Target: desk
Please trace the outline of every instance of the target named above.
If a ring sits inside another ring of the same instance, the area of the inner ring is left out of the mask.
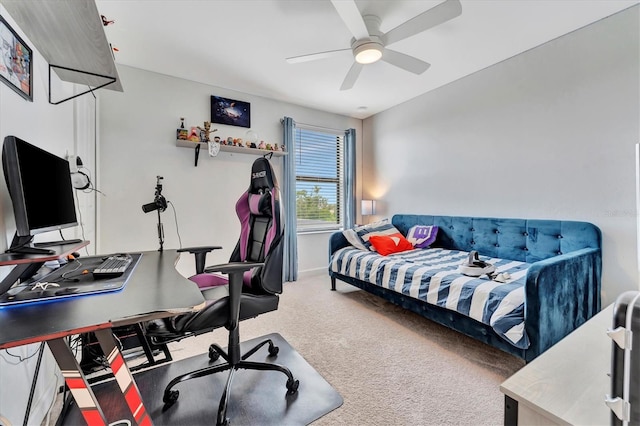
[[[0,309],[0,350],[31,343],[46,341],[63,373],[65,379],[88,424],[109,424],[106,419],[72,352],[65,342],[65,336],[94,331],[108,360],[135,419],[141,424],[152,424],[145,411],[136,385],[118,349],[110,330],[114,326],[128,325],[149,320],[166,317],[200,308],[204,303],[203,297],[195,284],[178,274],[174,265],[179,254],[174,250],[166,250],[162,252],[145,252],[124,289],[120,291],[61,299],[48,303],[17,305]]]
[[[547,425],[556,424],[595,425],[609,425],[611,420],[611,411],[605,404],[605,394],[610,393],[611,381],[609,375],[611,368],[612,341],[605,333],[613,324],[613,305],[610,305],[566,337],[505,381],[500,387],[505,396],[505,424]]]

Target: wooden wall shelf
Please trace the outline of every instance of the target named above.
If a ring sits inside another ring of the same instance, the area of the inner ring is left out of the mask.
[[[247,154],[258,155],[265,155],[271,153],[275,156],[283,156],[288,154],[287,152],[279,151],[275,151],[262,149],[241,147],[236,146],[224,145],[220,144],[220,152],[227,152]],[[180,147],[193,148],[200,145],[202,150],[208,150],[207,143],[202,142],[198,143],[186,140],[176,140],[176,146]]]
[[[97,88],[109,81],[104,75],[116,81],[107,85],[105,89],[123,91],[116,68],[110,44],[107,40],[101,18],[94,0],[82,1],[70,0],[43,1],[39,0],[2,0],[2,4],[18,25],[50,65],[67,68],[69,69],[54,69],[60,80]]]

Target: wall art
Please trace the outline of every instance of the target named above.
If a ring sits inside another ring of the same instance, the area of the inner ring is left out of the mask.
[[[216,123],[249,128],[251,124],[250,111],[250,103],[216,96],[211,96],[211,122]]]
[[[32,57],[32,51],[10,26],[2,16],[0,16],[0,79],[17,93],[29,101],[33,101]]]

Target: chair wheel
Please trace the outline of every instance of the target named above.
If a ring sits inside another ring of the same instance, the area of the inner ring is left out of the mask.
[[[288,391],[287,390],[287,394],[295,394],[297,391],[299,387],[299,380],[287,380],[286,386]]]
[[[169,392],[165,392],[164,396],[163,397],[163,402],[167,405],[171,405],[175,403],[178,399],[179,395],[179,390],[170,390]]]
[[[279,352],[279,347],[278,347],[274,345],[270,345],[268,351],[270,356],[276,356]]]
[[[217,361],[220,356],[220,355],[215,349],[212,344],[209,348],[208,355],[210,360],[213,361]]]

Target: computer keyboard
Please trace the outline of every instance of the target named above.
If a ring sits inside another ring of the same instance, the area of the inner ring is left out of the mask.
[[[93,270],[94,277],[113,277],[121,275],[125,272],[127,268],[132,261],[132,257],[127,254],[118,254],[109,256],[99,265]]]

